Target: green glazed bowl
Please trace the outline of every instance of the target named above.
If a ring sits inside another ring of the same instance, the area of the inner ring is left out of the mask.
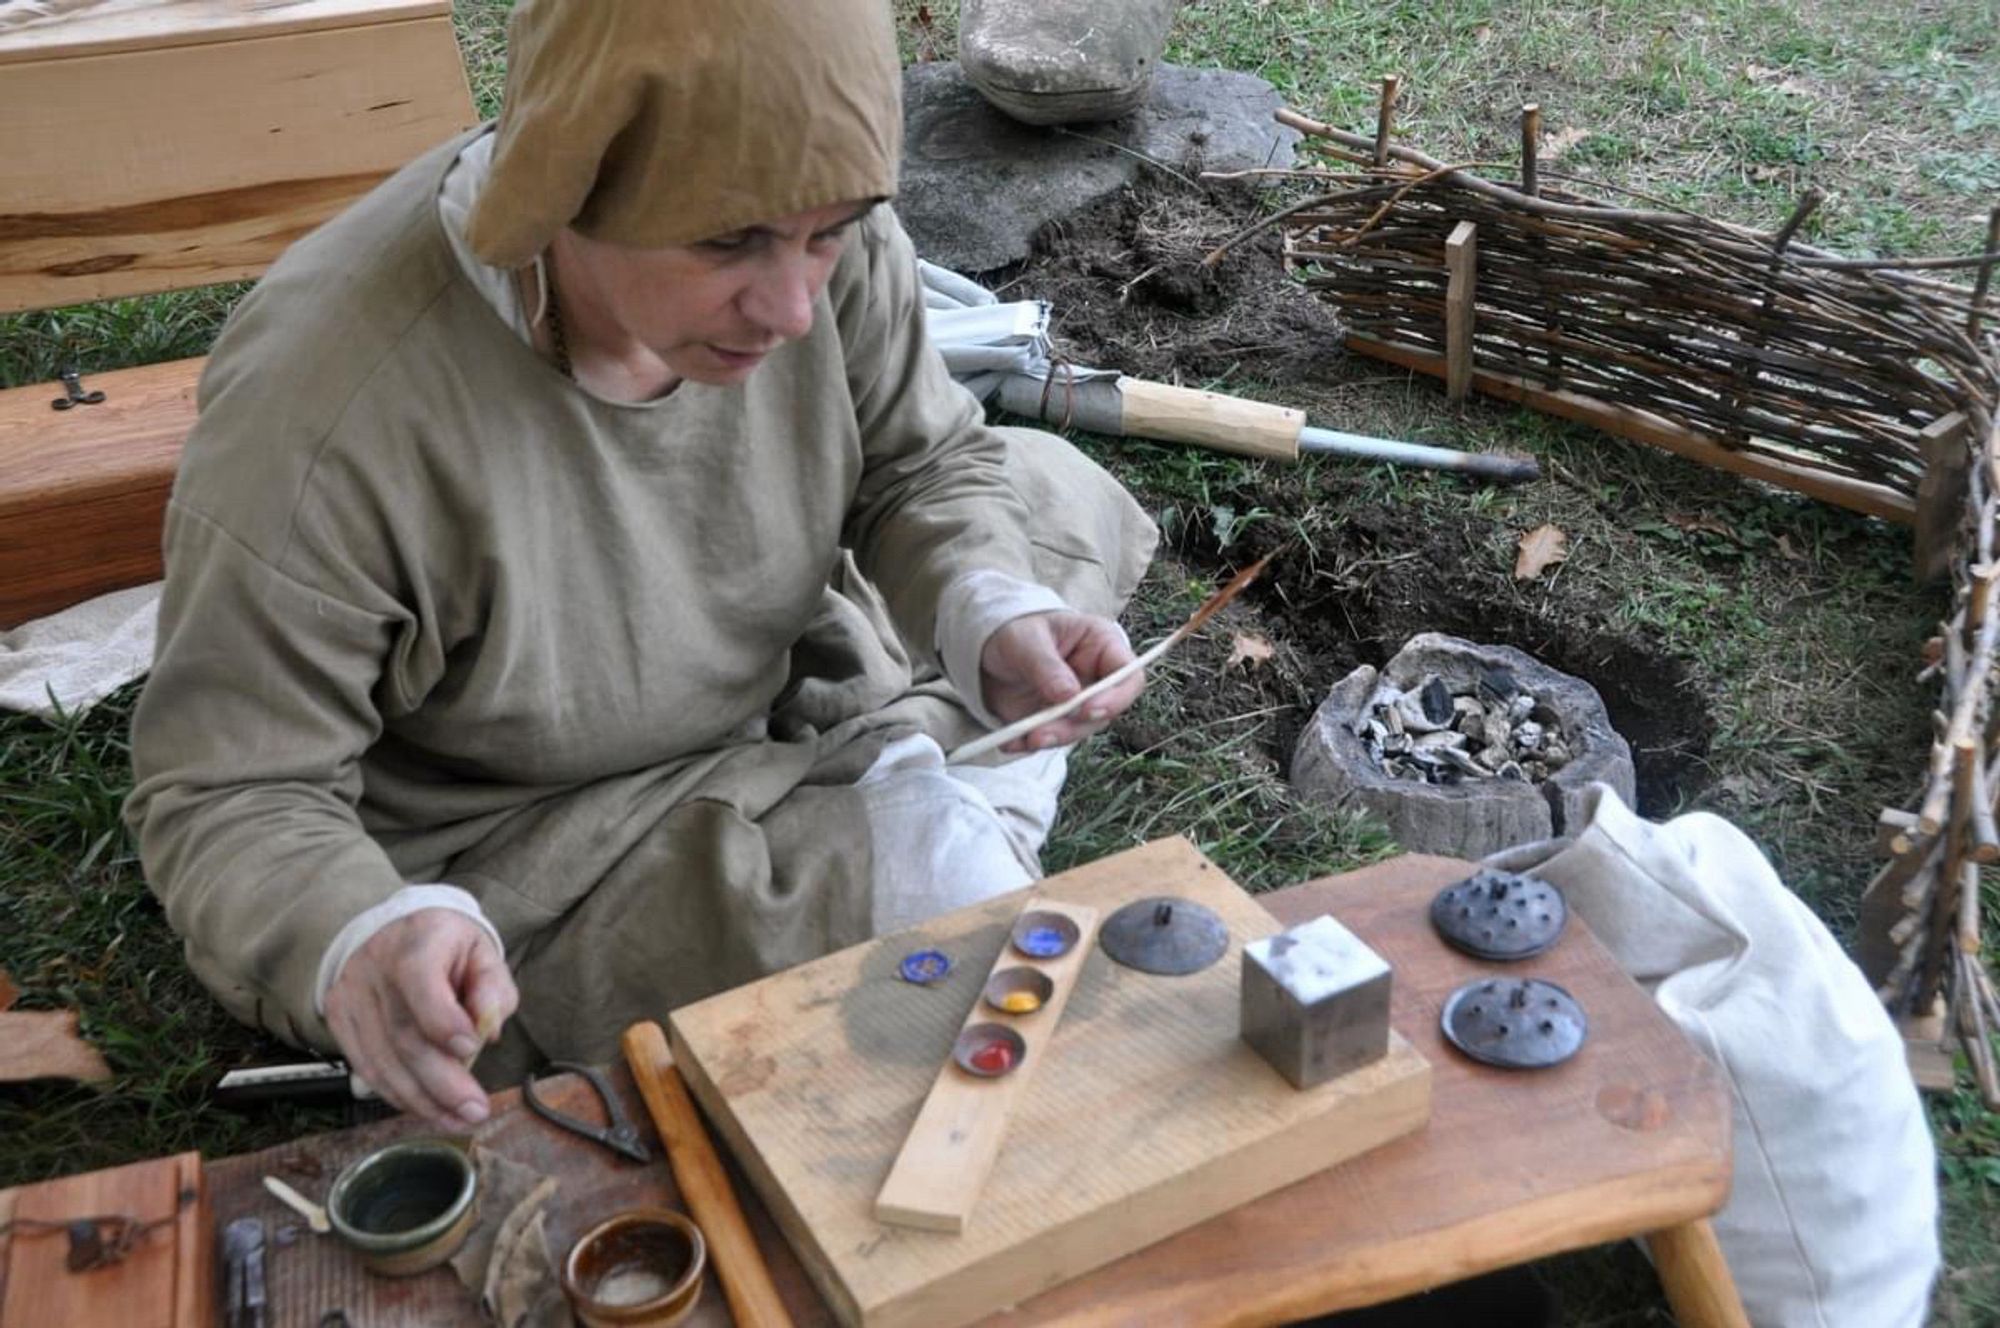
[[[368,1271],[383,1276],[405,1276],[423,1272],[448,1260],[462,1244],[476,1218],[477,1172],[466,1150],[444,1140],[410,1140],[387,1145],[348,1164],[335,1179],[326,1203],[329,1220],[337,1236],[360,1254]]]

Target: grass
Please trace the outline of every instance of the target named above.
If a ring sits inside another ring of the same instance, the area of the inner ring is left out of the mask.
[[[1335,367],[1310,406],[1318,423],[1419,441],[1532,450],[1554,482],[1500,491],[1429,473],[1314,463],[1292,472],[1185,449],[1086,442],[1162,519],[1168,545],[1131,612],[1136,639],[1180,621],[1223,564],[1281,533],[1309,552],[1291,589],[1331,588],[1328,601],[1390,614],[1407,588],[1399,541],[1418,531],[1446,532],[1465,593],[1497,621],[1535,624],[1558,612],[1586,612],[1606,636],[1636,642],[1687,671],[1713,728],[1697,770],[1673,805],[1721,811],[1764,845],[1791,885],[1842,933],[1870,866],[1873,813],[1913,791],[1929,722],[1913,664],[1941,606],[1908,586],[1906,539],[1878,524],[1689,468],[1675,459],[1489,402],[1453,411],[1429,385],[1351,363]],[[1169,59],[1259,73],[1305,113],[1357,130],[1371,129],[1379,75],[1403,75],[1403,140],[1445,160],[1512,161],[1520,103],[1539,101],[1559,169],[1586,173],[1734,221],[1774,227],[1808,183],[1830,194],[1806,232],[1812,242],[1863,255],[1972,252],[2000,186],[2000,63],[1991,0],[1792,0],[1600,0],[1580,2],[1194,0],[1179,10]],[[0,959],[31,1008],[74,1007],[118,1074],[109,1086],[0,1088],[0,1185],[190,1147],[230,1154],[340,1122],[337,1113],[225,1114],[205,1105],[218,1072],[276,1049],[226,1018],[189,977],[119,824],[131,690],[91,712],[56,722],[0,717]],[[1230,674],[1227,633],[1210,633],[1169,658],[1117,738],[1082,748],[1048,864],[1054,870],[1166,833],[1188,833],[1240,882],[1272,887],[1393,852],[1378,826],[1302,805],[1285,785],[1276,731],[1306,703],[1298,683]],[[0,384],[48,381],[66,363],[90,372],[202,353],[239,290],[228,288],[0,318]],[[1941,1153],[1948,1267],[1936,1322],[1955,1326],[2000,1322],[2000,1121],[1964,1090],[1929,1103]],[[1627,1250],[1576,1255],[1549,1268],[1577,1325],[1666,1323],[1649,1270]],[[503,0],[459,0],[459,33],[482,110],[498,105]],[[1541,584],[1512,583],[1513,539],[1546,520],[1571,533],[1571,558]],[[1269,597],[1225,625],[1270,633],[1283,654],[1307,649],[1280,633],[1286,603]],[[956,7],[933,3],[925,34],[904,2],[905,37],[952,51]],[[1363,548],[1357,517],[1393,516],[1381,548]],[[1226,375],[1228,390],[1268,394],[1251,361]]]

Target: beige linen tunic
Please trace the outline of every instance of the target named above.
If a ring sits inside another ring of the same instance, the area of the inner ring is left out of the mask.
[[[656,403],[614,405],[582,392],[520,341],[459,270],[436,217],[436,191],[465,139],[428,154],[286,254],[236,312],[212,355],[166,525],[167,579],[155,666],[134,720],[135,789],[127,809],[147,873],[198,974],[232,1011],[295,1042],[333,1045],[311,999],[319,958],[344,923],[412,881],[447,881],[471,892],[505,940],[523,994],[520,1030],[547,1055],[605,1057],[624,1023],[867,936],[868,834],[850,786],[888,738],[923,729],[950,746],[973,722],[930,665],[939,593],[959,575],[984,568],[1048,585],[1084,611],[1116,612],[1150,556],[1152,525],[1105,474],[1048,434],[990,429],[924,340],[913,253],[890,211],[878,208],[856,231],[817,307],[814,327],[733,388],[687,382]]]

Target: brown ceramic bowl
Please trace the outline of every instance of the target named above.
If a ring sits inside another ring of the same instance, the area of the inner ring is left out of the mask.
[[[562,1266],[562,1289],[585,1328],[670,1328],[688,1318],[699,1298],[706,1261],[706,1243],[698,1227],[684,1215],[669,1209],[636,1209],[613,1216],[585,1233],[572,1247]]]

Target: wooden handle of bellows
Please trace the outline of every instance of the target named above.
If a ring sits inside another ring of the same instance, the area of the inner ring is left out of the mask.
[[[1123,432],[1126,436],[1191,443],[1252,457],[1296,461],[1306,417],[1303,411],[1210,392],[1121,376],[1117,381],[1120,396]]]
[[[663,1029],[654,1021],[642,1021],[627,1027],[620,1041],[624,1055],[664,1146],[682,1197],[706,1241],[737,1328],[790,1328],[791,1320],[781,1300],[718,1154],[712,1145],[674,1062]]]

